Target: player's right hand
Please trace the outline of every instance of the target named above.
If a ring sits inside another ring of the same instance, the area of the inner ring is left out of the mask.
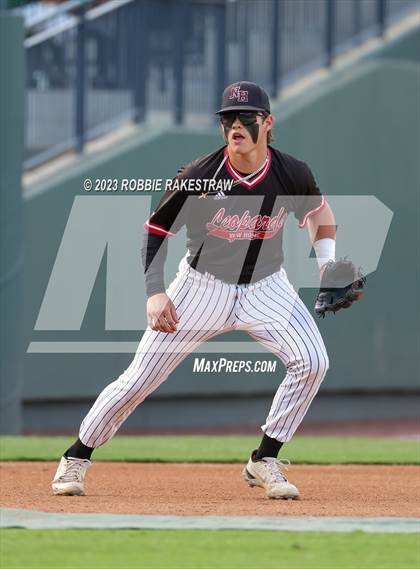
[[[152,330],[169,333],[177,332],[177,323],[179,322],[174,304],[165,293],[159,293],[150,297],[147,302],[147,318],[148,324]]]

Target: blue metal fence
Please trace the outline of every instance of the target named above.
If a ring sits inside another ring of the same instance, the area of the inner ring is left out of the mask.
[[[65,18],[27,38],[25,42],[27,58],[26,168],[30,169],[67,150],[82,151],[87,141],[126,123],[152,121],[156,124],[181,123],[191,121],[210,124],[225,84],[243,79],[259,82],[273,95],[277,95],[282,86],[310,70],[331,64],[335,56],[373,36],[382,35],[389,23],[420,7],[419,0],[112,0],[96,6],[91,0],[73,0]]]

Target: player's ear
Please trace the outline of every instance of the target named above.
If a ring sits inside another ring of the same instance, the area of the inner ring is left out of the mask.
[[[272,115],[268,115],[265,119],[264,124],[266,123],[266,130],[267,144],[271,144],[273,140],[273,134],[274,118]]]
[[[267,126],[267,131],[272,130],[272,129],[274,125],[274,119],[273,115],[269,114],[265,119],[265,121],[264,121]]]

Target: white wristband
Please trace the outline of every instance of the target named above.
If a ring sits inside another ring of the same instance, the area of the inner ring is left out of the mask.
[[[335,239],[329,238],[325,238],[317,240],[313,243],[313,247],[315,251],[319,268],[320,270],[329,260],[335,261],[335,255],[336,243]]]

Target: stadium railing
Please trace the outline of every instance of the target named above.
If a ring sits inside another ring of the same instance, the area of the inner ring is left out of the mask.
[[[210,125],[224,86],[231,82],[245,79],[261,83],[272,96],[277,96],[285,85],[315,69],[330,66],[336,56],[376,36],[382,36],[389,25],[420,6],[417,0],[268,0],[110,0],[101,3],[91,0],[69,0],[60,9],[60,18],[55,14],[28,27],[25,42],[27,66],[25,169],[31,169],[68,150],[83,151],[87,142],[128,123],[189,124]]]

